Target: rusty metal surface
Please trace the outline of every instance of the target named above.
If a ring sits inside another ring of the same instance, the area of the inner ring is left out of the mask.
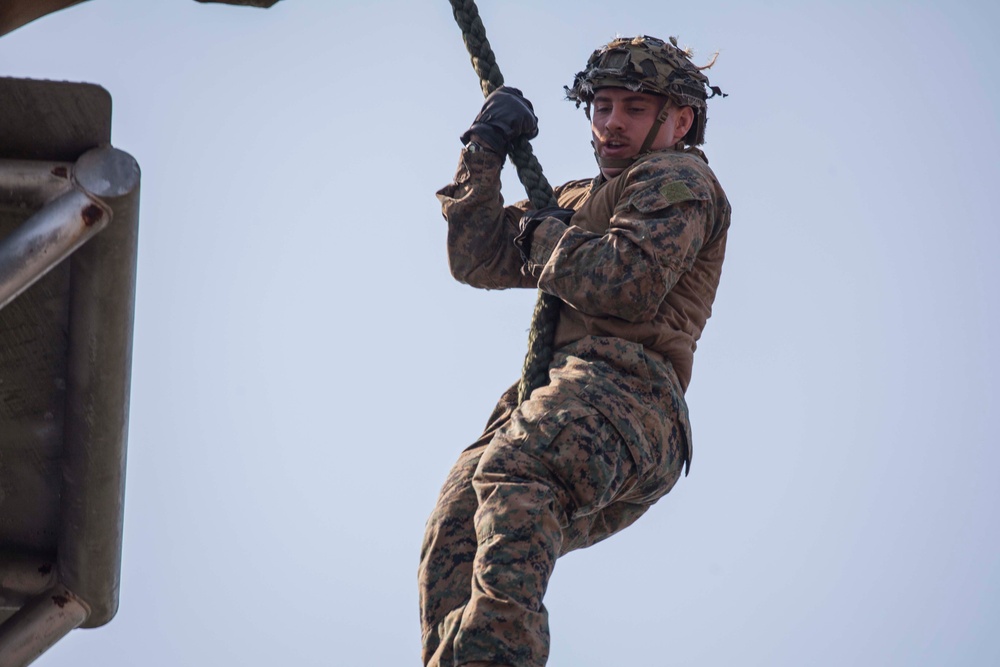
[[[85,153],[74,166],[74,182],[114,211],[110,225],[70,256],[71,273],[66,415],[60,536],[56,561],[61,580],[86,602],[92,611],[82,627],[95,627],[110,621],[118,610],[132,349],[137,250],[140,172],[135,160],[127,153],[108,147]]]
[[[27,664],[74,627],[97,627],[115,616],[119,596],[140,174],[134,158],[109,146],[110,98],[96,85],[0,79],[0,99],[30,100],[22,107],[4,105],[0,130],[0,602],[0,664]]]
[[[77,189],[68,189],[25,220],[0,241],[0,309],[5,306],[41,277],[92,237],[104,229],[111,217],[111,211],[103,204]]]
[[[10,301],[11,308],[0,310],[0,318],[12,312],[12,320],[0,329],[0,343],[7,358],[0,367],[0,387],[7,386],[4,420],[0,420],[0,487],[6,490],[0,504],[0,545],[56,555],[60,580],[86,601],[92,612],[85,625],[91,627],[108,622],[117,610],[121,548],[137,232],[139,169],[132,157],[109,146],[90,150],[70,166],[65,191],[50,186],[40,174],[60,172],[62,163],[38,163],[33,170],[22,162],[0,161],[0,188],[15,202],[30,201],[46,191],[56,195],[37,210],[9,216],[13,228],[0,242],[0,308]],[[41,293],[27,287],[50,270],[61,277],[61,289],[48,311],[34,311]],[[39,336],[38,325],[54,321],[57,326],[49,336]],[[17,425],[26,411],[28,425]],[[47,387],[59,393],[39,391]]]
[[[89,612],[86,603],[65,586],[57,585],[28,600],[26,604],[0,626],[0,663],[5,667],[24,667],[34,661],[59,640],[82,623],[87,617]]]
[[[42,554],[54,559],[58,538],[68,361],[70,264],[63,261],[0,312],[0,550]],[[45,202],[44,196],[69,186],[69,168],[61,162],[76,160],[85,150],[110,141],[110,97],[99,86],[0,78],[0,98],[12,103],[0,105],[0,158],[21,160],[32,157],[50,161],[33,169],[23,163],[10,163],[10,173],[1,178],[0,237],[5,240]],[[45,169],[59,171],[45,177]]]
[[[70,188],[70,171],[73,163],[46,163],[29,160],[0,160],[0,210],[22,216],[25,209],[38,209]]]
[[[56,585],[56,572],[53,560],[28,553],[6,552],[0,554],[0,610],[12,612],[22,607],[28,599],[38,595]]]

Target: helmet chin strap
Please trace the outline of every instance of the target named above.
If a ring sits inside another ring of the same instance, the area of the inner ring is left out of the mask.
[[[658,133],[662,125],[667,119],[671,105],[669,100],[665,100],[663,105],[647,134],[642,145],[636,155],[628,158],[604,158],[599,155],[593,141],[592,143],[595,149],[595,158],[600,168],[623,169],[630,166],[642,155],[648,152]]]

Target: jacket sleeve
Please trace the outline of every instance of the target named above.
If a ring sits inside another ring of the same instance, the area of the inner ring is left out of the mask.
[[[664,299],[683,273],[692,267],[699,252],[711,233],[714,215],[711,185],[698,170],[649,160],[622,175],[627,181],[604,234],[593,233],[572,225],[567,226],[552,218],[541,221],[533,236],[527,271],[538,277],[538,288],[558,297],[574,308],[591,316],[620,318],[632,322],[652,321]]]
[[[448,227],[447,252],[451,273],[459,281],[478,288],[495,289],[538,286],[536,278],[521,272],[523,261],[512,241],[519,231],[518,224],[524,209],[522,205],[505,207],[501,191],[500,174],[504,157],[488,151],[471,152],[463,149],[454,182],[437,192]]]

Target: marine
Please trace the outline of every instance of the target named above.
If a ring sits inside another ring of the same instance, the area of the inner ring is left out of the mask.
[[[418,573],[424,666],[543,667],[549,656],[549,628],[543,597],[558,557],[607,538],[632,524],[672,488],[691,463],[692,438],[684,395],[691,378],[695,347],[711,312],[721,274],[731,213],[730,204],[699,146],[704,143],[708,99],[722,93],[676,42],[642,36],[616,39],[595,51],[567,89],[567,98],[586,109],[598,166],[598,175],[554,188],[558,206],[533,210],[528,202],[505,206],[499,176],[511,141],[538,134],[532,105],[516,88],[502,87],[490,94],[470,128],[461,137],[464,144],[454,181],[437,192],[448,227],[447,248],[451,271],[456,280],[484,289],[537,288],[561,300],[549,381],[518,405],[516,384],[500,398],[482,435],[462,453],[448,475],[426,526]]]

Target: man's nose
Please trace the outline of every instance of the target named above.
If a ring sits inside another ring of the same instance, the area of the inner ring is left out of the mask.
[[[624,128],[624,115],[621,109],[617,107],[613,107],[607,118],[606,128],[610,130],[620,130]]]

